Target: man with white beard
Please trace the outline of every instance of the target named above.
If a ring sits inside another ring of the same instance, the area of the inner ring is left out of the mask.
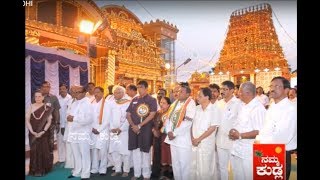
[[[92,162],[91,173],[95,174],[98,173],[102,176],[106,175],[107,169],[107,155],[108,147],[109,141],[108,143],[109,125],[109,116],[106,116],[105,109],[105,98],[103,97],[104,93],[104,89],[101,87],[95,87],[94,89],[94,93],[95,99],[91,104],[93,108],[93,117],[92,132],[91,137],[93,141],[91,153],[92,155],[92,159],[91,164]],[[99,163],[100,160],[100,165]]]
[[[84,87],[81,86],[76,88],[76,97],[77,101],[75,103],[75,108],[72,115],[67,115],[67,120],[72,123],[70,129],[68,137],[68,141],[71,142],[72,151],[74,155],[75,162],[75,166],[72,172],[72,174],[67,178],[80,177],[81,175],[81,179],[89,179],[90,177],[90,146],[91,140],[90,135],[92,130],[93,114],[93,110],[91,104],[85,96],[86,91]]]
[[[58,97],[59,103],[61,107],[59,110],[60,112],[60,127],[61,129],[58,133],[57,131],[57,136],[58,154],[58,162],[61,163],[65,162],[66,158],[66,145],[64,139],[63,141],[64,137],[65,129],[67,121],[66,118],[68,116],[66,116],[69,100],[70,102],[72,98],[67,92],[67,86],[64,84],[60,84],[59,89],[59,95]]]
[[[114,100],[108,101],[108,105],[106,111],[107,117],[110,122],[110,137],[109,152],[112,156],[114,162],[115,170],[110,176],[116,176],[122,173],[121,168],[123,162],[123,172],[122,177],[127,177],[130,170],[130,164],[129,160],[130,156],[130,152],[128,149],[128,134],[129,124],[126,118],[126,111],[130,103],[128,96],[125,96],[125,88],[121,86],[115,85],[113,89]]]
[[[65,141],[66,145],[66,153],[65,168],[74,168],[74,157],[72,152],[71,143],[67,141],[70,127],[72,123],[73,122],[69,122],[66,120],[64,136],[63,140]],[[65,117],[66,119],[68,115],[71,115],[75,113],[73,112],[75,108],[74,107],[76,100],[76,86],[71,86],[70,91],[71,98],[67,105],[66,117]]]

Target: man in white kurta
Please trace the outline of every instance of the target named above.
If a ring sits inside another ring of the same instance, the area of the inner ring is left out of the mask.
[[[77,99],[73,113],[74,114],[68,115],[67,120],[72,123],[69,132],[68,137],[68,141],[71,142],[72,151],[74,155],[75,165],[74,170],[73,168],[72,174],[69,178],[77,177],[81,177],[83,179],[88,179],[90,176],[90,166],[91,162],[90,153],[90,149],[91,139],[90,135],[92,130],[93,114],[93,110],[91,104],[85,96],[86,91],[84,87],[81,86],[76,89],[76,97]]]
[[[198,94],[197,99],[200,105],[197,106],[195,114],[192,125],[191,133],[192,147],[192,159],[191,161],[192,165],[190,170],[191,174],[190,179],[205,180],[209,180],[214,177],[216,161],[215,156],[215,140],[216,130],[220,123],[221,116],[221,112],[217,104],[213,104],[209,101],[212,97],[211,90],[208,88],[201,88]]]
[[[129,124],[126,118],[126,111],[130,103],[128,96],[125,96],[125,89],[121,86],[114,86],[113,88],[114,100],[110,101],[109,102],[107,110],[108,117],[107,117],[110,121],[110,137],[109,152],[112,156],[114,163],[115,168],[115,172],[110,175],[115,176],[121,174],[122,170],[121,168],[123,162],[123,172],[122,177],[127,177],[130,170],[130,162],[129,160],[130,156],[130,152],[128,149],[128,134]]]
[[[235,180],[249,180],[253,179],[253,146],[255,138],[263,126],[266,109],[262,104],[256,97],[256,89],[254,84],[250,82],[246,82],[241,85],[239,91],[239,97],[243,103],[241,105],[237,120],[236,121],[233,128],[229,132],[229,136],[234,142],[231,151],[231,164],[233,175]]]
[[[72,152],[71,143],[67,141],[70,127],[71,127],[72,122],[67,121],[67,119],[66,119],[65,129],[64,135],[63,139],[66,145],[66,155],[65,168],[74,168],[74,157]],[[66,117],[67,118],[67,116],[70,115],[74,114],[75,106],[77,100],[76,99],[76,86],[71,86],[70,91],[71,98],[68,102],[67,106]]]
[[[104,89],[100,87],[95,87],[94,89],[95,101],[94,100],[91,104],[93,109],[93,120],[91,138],[92,138],[91,153],[92,157],[91,162],[91,170],[90,172],[94,174],[98,173],[101,175],[105,175],[107,171],[107,155],[109,140],[109,123],[108,118],[103,118],[108,115],[105,113],[105,109],[104,107],[106,106],[104,96],[103,98],[104,93]]]
[[[291,102],[287,97],[288,92],[290,87],[290,82],[282,77],[276,77],[271,81],[270,90],[270,95],[274,100],[270,107],[267,111],[265,118],[265,123],[256,140],[261,143],[268,144],[285,144],[286,152],[286,178],[289,179],[291,168],[291,152],[297,148],[297,109],[296,104]]]
[[[192,148],[192,144],[190,135],[190,131],[192,123],[195,113],[196,106],[194,100],[190,97],[191,89],[185,85],[181,85],[179,94],[179,98],[171,105],[168,111],[168,118],[164,124],[165,128],[165,132],[168,134],[165,140],[165,143],[170,144],[171,155],[172,161],[172,166],[175,180],[186,180],[190,179],[191,165]]]
[[[221,120],[216,136],[216,143],[217,149],[218,163],[219,179],[224,180],[229,180],[229,175],[228,168],[230,161],[230,150],[232,146],[233,141],[229,137],[229,132],[235,122],[237,118],[241,103],[239,99],[234,96],[234,90],[235,86],[233,82],[229,81],[224,81],[221,85],[220,92],[223,99],[219,101],[219,106],[222,112],[222,116]]]
[[[262,87],[260,86],[256,88],[256,92],[257,94],[256,96],[261,103],[266,107],[269,105],[269,97],[265,95]]]
[[[64,140],[64,136],[67,120],[66,121],[67,114],[66,116],[69,100],[70,102],[72,98],[67,92],[67,87],[65,84],[61,84],[59,88],[59,95],[58,97],[59,103],[61,107],[59,110],[60,112],[60,130],[57,134],[57,138],[58,154],[58,161],[61,162],[65,162],[66,160],[66,144]]]

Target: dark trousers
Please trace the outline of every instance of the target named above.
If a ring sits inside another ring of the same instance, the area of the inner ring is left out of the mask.
[[[161,136],[158,138],[154,137],[153,146],[153,155],[152,172],[152,176],[157,177],[159,177],[161,172]]]
[[[289,180],[291,169],[291,151],[286,151],[286,180]]]

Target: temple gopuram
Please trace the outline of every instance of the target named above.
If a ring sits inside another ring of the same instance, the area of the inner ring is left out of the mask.
[[[211,83],[216,83],[220,85],[224,80],[231,80],[237,85],[247,81],[250,81],[256,84],[256,86],[261,86],[265,89],[267,89],[272,78],[276,76],[283,76],[290,80],[290,73],[287,60],[285,58],[274,27],[272,19],[272,9],[270,5],[265,3],[259,5],[237,10],[231,13],[227,36],[224,42],[224,46],[220,53],[220,56],[214,68],[214,75],[211,75],[210,80]]]
[[[178,30],[177,27],[164,21],[151,22],[143,24],[137,16],[123,6],[113,5],[109,5],[99,8],[93,0],[82,1],[66,0],[33,0],[33,6],[28,6],[25,11],[26,15],[26,42],[42,46],[55,48],[81,55],[90,57],[89,81],[96,83],[96,86],[100,86],[106,89],[108,85],[119,84],[125,85],[131,83],[136,83],[140,80],[148,80],[150,92],[155,92],[158,87],[163,87],[165,83],[164,75],[172,73],[165,70],[165,63],[169,61],[172,69],[175,69],[174,56],[165,56],[168,52],[164,48],[168,39],[172,44],[176,39]],[[79,30],[79,24],[81,20],[87,20],[95,23],[99,22],[103,22],[94,33],[87,37]],[[169,53],[174,54],[174,46]]]

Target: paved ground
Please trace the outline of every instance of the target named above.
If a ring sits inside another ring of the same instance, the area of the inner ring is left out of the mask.
[[[29,159],[26,159],[26,164],[25,168],[26,172],[26,180],[61,180],[68,179],[67,177],[70,175],[70,169],[67,169],[63,168],[63,164],[55,165],[54,170],[44,177],[35,177],[27,176],[29,169]],[[115,177],[113,177],[111,176],[112,170],[109,168],[106,176],[93,175],[90,179],[93,180],[100,180],[104,179],[117,180],[115,179],[124,180],[129,180],[133,174],[131,169],[129,176],[130,177],[125,178],[119,177],[121,176]],[[290,177],[290,180],[297,180],[297,160],[295,159],[295,155],[292,155],[292,169]],[[57,161],[57,151],[55,151],[54,154],[54,163],[58,162]],[[72,178],[68,180],[80,180],[80,178]],[[231,177],[231,179],[232,180],[234,179]],[[230,173],[230,174],[232,177],[232,174]]]

